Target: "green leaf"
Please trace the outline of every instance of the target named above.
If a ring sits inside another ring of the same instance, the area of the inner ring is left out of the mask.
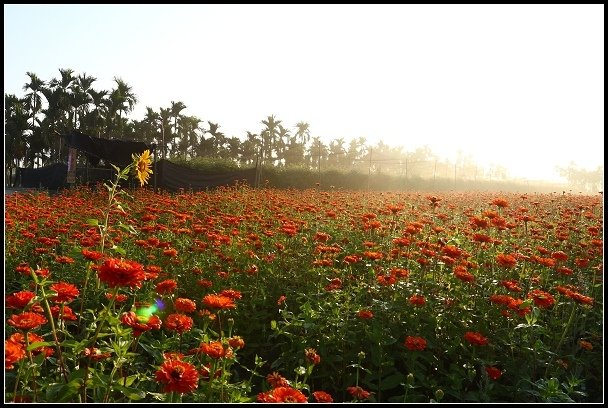
[[[126,252],[127,253],[125,249],[121,247],[114,245],[111,249],[120,254],[123,256],[126,256]]]
[[[100,225],[99,224],[99,221],[96,219],[87,219],[86,221],[87,225],[96,226]]]
[[[36,349],[40,347],[47,346],[52,346],[55,344],[51,342],[34,342],[36,343],[32,343],[28,346],[27,351],[31,351]]]
[[[113,389],[119,391],[131,400],[139,400],[144,398],[145,396],[145,392],[132,388],[124,387],[124,386],[116,384],[112,386]]]

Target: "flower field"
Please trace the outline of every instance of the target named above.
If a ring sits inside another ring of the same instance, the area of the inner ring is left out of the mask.
[[[304,190],[255,189],[242,185],[205,192],[162,193],[143,188],[126,191],[113,184],[95,189],[77,188],[51,196],[44,193],[16,193],[5,196],[5,402],[521,402],[602,402],[603,394],[603,202],[602,195],[473,193],[374,193],[315,188]]]

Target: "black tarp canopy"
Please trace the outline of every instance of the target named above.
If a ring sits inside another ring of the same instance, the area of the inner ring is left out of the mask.
[[[101,159],[107,164],[110,163],[118,167],[123,168],[129,165],[132,160],[132,154],[140,154],[146,149],[152,152],[156,149],[156,144],[149,145],[143,142],[126,141],[111,139],[105,139],[87,135],[75,130],[63,136],[67,145],[84,153],[92,167],[98,167]]]

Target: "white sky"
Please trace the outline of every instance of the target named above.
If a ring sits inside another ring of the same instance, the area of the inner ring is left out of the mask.
[[[604,5],[159,5],[4,5],[4,92],[23,96],[28,70],[44,80],[59,77],[59,67],[95,76],[94,89],[113,89],[115,75],[131,85],[139,101],[130,117],[142,120],[146,107],[169,107],[172,101],[182,101],[187,107],[182,113],[219,123],[224,134],[244,138],[247,131],[257,133],[264,127],[260,122],[272,114],[290,129],[299,121],[309,122],[312,135],[326,140],[365,137],[370,145],[381,141],[409,152],[427,144],[437,155],[454,160],[458,150],[470,155],[482,166],[504,165],[515,178],[558,180],[555,167],[572,162],[591,170],[604,163]]]

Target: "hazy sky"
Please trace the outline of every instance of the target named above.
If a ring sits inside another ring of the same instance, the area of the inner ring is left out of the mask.
[[[326,140],[365,137],[370,145],[379,141],[411,151],[426,144],[441,157],[455,159],[458,150],[470,155],[482,166],[505,165],[511,176],[531,179],[557,179],[556,166],[572,162],[591,170],[604,163],[604,5],[140,5],[4,5],[4,92],[23,96],[28,70],[46,81],[59,76],[59,68],[67,68],[96,77],[93,88],[111,90],[115,85],[113,78],[118,76],[131,86],[139,101],[130,117],[141,120],[147,105],[156,110],[181,100],[187,107],[182,113],[219,123],[224,134],[244,138],[247,130],[257,133],[264,127],[260,122],[272,114],[290,129],[299,121],[309,122],[312,135]]]

